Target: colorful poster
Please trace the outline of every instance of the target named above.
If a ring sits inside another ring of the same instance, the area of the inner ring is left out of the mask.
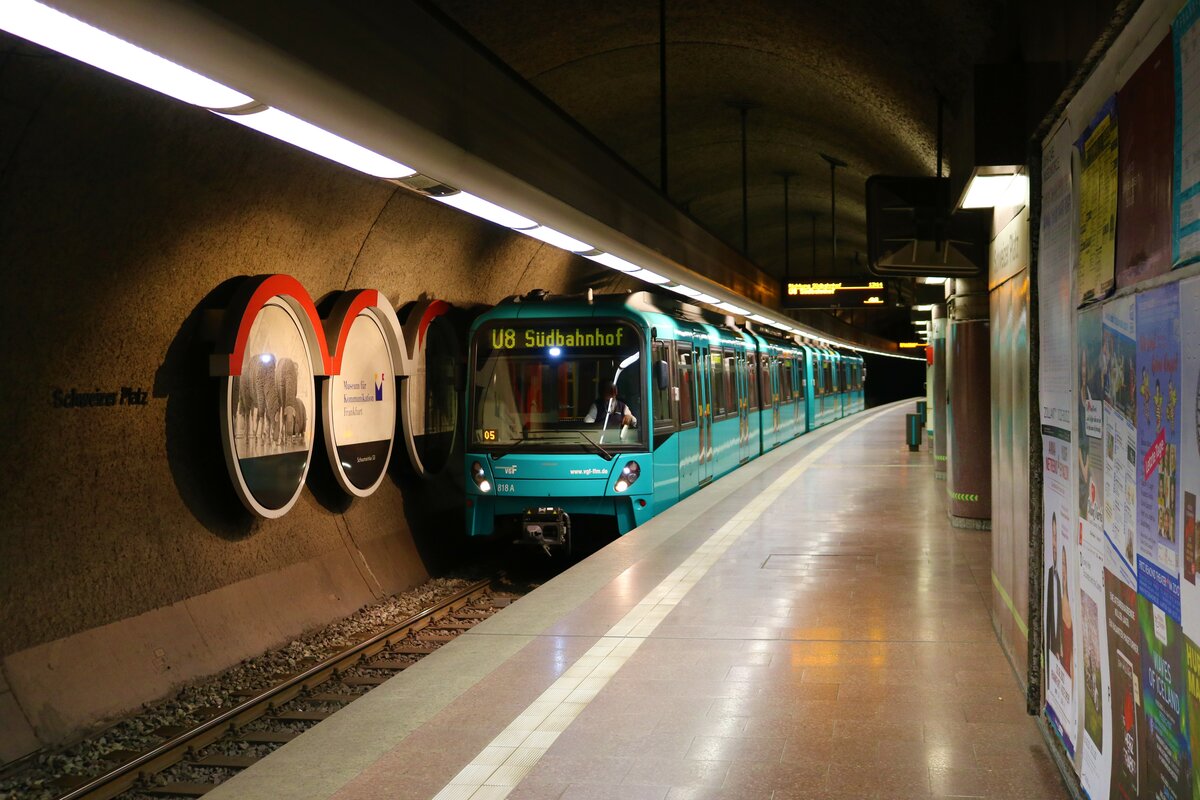
[[[1136,800],[1144,783],[1145,765],[1145,718],[1142,710],[1140,639],[1137,617],[1138,599],[1136,590],[1123,582],[1112,572],[1105,570],[1106,619],[1108,638],[1108,656],[1111,684],[1109,698],[1110,718],[1112,722],[1111,797],[1115,800]]]
[[[1179,481],[1179,515],[1175,526],[1182,531],[1183,571],[1181,583],[1181,608],[1183,633],[1194,642],[1200,642],[1200,558],[1200,533],[1197,529],[1198,500],[1200,496],[1200,278],[1192,278],[1179,284],[1182,354],[1181,383],[1178,416],[1180,420]],[[1194,727],[1200,728],[1200,718]]]
[[[1071,534],[1076,502],[1071,466],[1075,462],[1070,430],[1043,425],[1044,505],[1044,569],[1043,592],[1046,714],[1068,752],[1074,755],[1078,716],[1075,693],[1075,619],[1079,609],[1078,554],[1074,538]]]
[[[1138,485],[1137,497],[1138,515],[1138,591],[1177,623],[1181,620],[1180,595],[1180,572],[1182,564],[1182,533],[1178,525],[1178,462],[1182,423],[1179,284],[1169,284],[1137,296],[1137,363],[1138,385],[1137,411]]]
[[[1200,4],[1192,0],[1181,10],[1172,27],[1175,78],[1174,171],[1173,263],[1177,266],[1200,259],[1200,31],[1195,24],[1200,12]]]
[[[1190,751],[1186,728],[1184,704],[1186,699],[1182,636],[1179,623],[1139,593],[1138,600],[1138,620],[1140,632],[1143,704],[1146,718],[1146,796],[1158,800],[1181,800],[1190,794]]]
[[[1098,307],[1080,312],[1077,325],[1078,385],[1076,389],[1077,403],[1075,425],[1077,448],[1079,521],[1092,523],[1102,530],[1104,509],[1103,491],[1104,487],[1103,409],[1104,365],[1102,358],[1102,310]]]
[[[1104,531],[1109,544],[1108,566],[1126,584],[1136,587],[1136,466],[1137,462],[1136,415],[1136,348],[1135,301],[1132,296],[1111,301],[1103,306],[1103,333],[1102,356],[1104,379]]]
[[[1076,273],[1076,303],[1081,306],[1104,298],[1112,291],[1114,285],[1118,168],[1118,142],[1115,95],[1103,105],[1076,144],[1080,154],[1079,225],[1079,255]]]
[[[1193,799],[1200,798],[1200,772],[1197,768],[1200,763],[1200,724],[1196,721],[1200,720],[1200,648],[1189,638],[1184,636],[1184,644],[1186,671],[1187,702],[1186,713],[1189,730],[1189,756],[1192,767],[1191,780],[1191,795]]]
[[[1116,249],[1116,287],[1123,288],[1167,272],[1172,266],[1172,215],[1174,68],[1171,37],[1166,36],[1117,94],[1117,111],[1120,127],[1118,202]]]

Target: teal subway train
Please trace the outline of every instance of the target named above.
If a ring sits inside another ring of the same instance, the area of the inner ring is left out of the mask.
[[[622,534],[746,462],[802,434],[864,408],[862,357],[798,343],[760,328],[745,328],[695,307],[647,293],[552,299],[539,295],[508,299],[477,319],[471,330],[466,434],[467,528],[469,535],[507,534],[549,549],[569,548],[572,519],[608,518]]]

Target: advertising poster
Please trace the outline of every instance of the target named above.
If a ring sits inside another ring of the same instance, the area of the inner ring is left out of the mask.
[[[302,488],[307,471],[313,441],[314,373],[306,340],[294,311],[280,298],[272,298],[258,313],[250,328],[241,373],[230,381],[231,432],[239,477],[250,498],[269,514],[289,507]]]
[[[1132,296],[1111,301],[1103,306],[1103,329],[1102,358],[1104,378],[1104,531],[1109,544],[1108,565],[1117,576],[1129,586],[1136,586],[1136,537],[1137,445],[1135,421],[1136,417],[1136,350],[1135,301]]]
[[[1116,249],[1116,287],[1123,288],[1167,272],[1172,266],[1172,215],[1174,68],[1171,36],[1166,36],[1117,94],[1117,112],[1120,123],[1119,174]]]
[[[1106,572],[1105,565],[1107,545],[1100,526],[1082,520],[1083,537],[1080,544],[1080,604],[1074,627],[1079,633],[1081,652],[1083,735],[1081,739],[1079,767],[1082,786],[1091,798],[1105,798],[1109,796],[1112,750],[1112,719],[1108,701],[1111,682],[1109,671],[1107,620],[1105,616]]]
[[[1190,796],[1190,751],[1185,724],[1185,709],[1186,695],[1182,637],[1179,623],[1168,616],[1143,595],[1138,596],[1138,620],[1140,631],[1143,704],[1146,718],[1146,768],[1147,796],[1159,800],[1181,800]]]
[[[1183,632],[1193,642],[1200,642],[1200,576],[1200,532],[1197,527],[1198,500],[1200,496],[1200,278],[1193,278],[1179,284],[1182,339],[1181,397],[1179,402],[1180,432],[1179,470],[1180,492],[1180,506],[1176,526],[1182,531],[1183,563],[1181,586]],[[1193,726],[1200,729],[1200,717]]]
[[[1072,388],[1072,323],[1075,305],[1071,288],[1076,250],[1074,243],[1075,215],[1072,196],[1072,162],[1073,138],[1070,124],[1064,121],[1043,148],[1042,205],[1040,225],[1038,282],[1040,335],[1039,340],[1039,369],[1041,416],[1042,423],[1069,429],[1071,424],[1070,399]]]
[[[1076,618],[1079,612],[1078,552],[1073,535],[1076,499],[1071,467],[1075,461],[1070,430],[1043,425],[1044,509],[1044,565],[1043,598],[1045,649],[1046,714],[1068,752],[1074,755],[1077,724],[1075,665]]]
[[[1191,795],[1193,799],[1200,797],[1200,770],[1196,770],[1200,762],[1200,726],[1197,722],[1200,718],[1200,648],[1189,638],[1184,636],[1187,697],[1186,717],[1188,721],[1189,735],[1189,755],[1191,767]]]
[[[1200,259],[1200,31],[1195,24],[1200,13],[1200,4],[1189,2],[1178,15],[1172,27],[1175,72],[1174,175],[1173,262],[1177,266]]]
[[[393,366],[390,349],[381,327],[372,314],[363,311],[353,319],[344,349],[340,374],[330,377],[326,383],[326,397],[328,450],[335,473],[345,489],[358,496],[367,496],[379,485],[389,460],[395,427],[397,405]]]
[[[1105,572],[1106,617],[1108,638],[1108,656],[1110,680],[1109,709],[1113,728],[1110,740],[1112,744],[1110,788],[1110,796],[1115,800],[1136,800],[1145,781],[1145,719],[1142,706],[1140,640],[1137,616],[1138,598],[1136,590],[1123,582],[1109,570]]]
[[[1102,310],[1098,307],[1080,312],[1077,325],[1077,344],[1078,384],[1076,388],[1077,403],[1075,425],[1077,448],[1079,521],[1092,523],[1101,531],[1104,523],[1104,471],[1103,412],[1104,364],[1102,360]]]
[[[1079,216],[1079,254],[1076,272],[1076,304],[1081,306],[1105,298],[1114,288],[1118,168],[1118,142],[1115,95],[1105,103],[1077,141],[1080,159]]]
[[[1180,323],[1179,284],[1169,284],[1137,296],[1137,449],[1138,591],[1178,624],[1181,619],[1180,596],[1180,572],[1182,564],[1182,532],[1177,524],[1179,448],[1182,419],[1181,394]]]

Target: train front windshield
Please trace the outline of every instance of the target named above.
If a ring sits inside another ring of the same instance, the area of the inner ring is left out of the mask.
[[[625,322],[590,320],[529,323],[513,321],[489,325],[476,332],[474,359],[473,442],[478,445],[494,446],[506,452],[517,450],[608,453],[612,451],[645,448],[645,427],[650,418],[644,403],[642,343],[635,327]]]

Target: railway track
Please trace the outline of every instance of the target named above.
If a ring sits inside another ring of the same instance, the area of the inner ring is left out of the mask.
[[[229,707],[210,710],[199,723],[185,729],[158,731],[164,742],[144,752],[116,752],[108,766],[59,794],[56,800],[105,800],[118,797],[200,797],[234,774],[251,765],[306,730],[514,601],[519,594],[494,578],[472,584],[428,608],[298,672],[266,689],[240,692],[241,701]],[[170,777],[172,772],[184,772],[184,779]]]

